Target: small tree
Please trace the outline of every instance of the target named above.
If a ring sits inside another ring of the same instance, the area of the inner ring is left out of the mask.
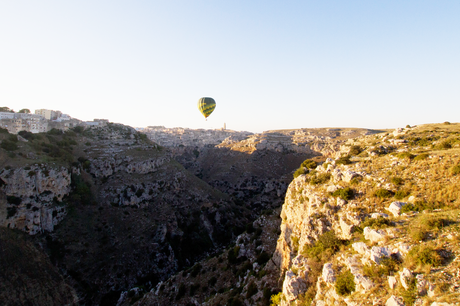
[[[17,113],[22,113],[29,114],[32,112],[28,109],[25,108],[18,111],[20,112]]]
[[[9,112],[14,113],[14,111],[8,107],[0,107],[0,112]]]
[[[337,294],[342,295],[348,295],[355,291],[355,286],[354,277],[350,270],[346,270],[341,272],[337,277],[335,287]]]

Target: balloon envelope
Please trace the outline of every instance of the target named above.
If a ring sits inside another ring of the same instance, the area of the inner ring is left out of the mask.
[[[213,98],[207,97],[202,97],[204,98],[200,98],[198,102],[198,108],[200,111],[204,116],[206,118],[213,112],[216,106],[216,104]]]

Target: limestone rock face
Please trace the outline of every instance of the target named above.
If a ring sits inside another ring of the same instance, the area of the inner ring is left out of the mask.
[[[299,294],[305,292],[306,288],[306,283],[304,279],[295,275],[292,271],[288,271],[284,280],[283,285],[283,293],[287,300],[287,304],[285,305],[289,305],[289,302],[293,301]]]
[[[139,161],[135,162],[132,157],[128,156],[120,157],[113,156],[109,157],[104,156],[91,160],[90,169],[90,173],[97,177],[107,177],[112,175],[117,172],[122,171],[128,173],[146,174],[149,173],[154,172],[160,168],[163,164],[170,161],[170,158],[167,156],[163,156],[146,160]]]
[[[4,170],[0,173],[0,178],[3,182],[0,191],[4,196],[0,198],[0,225],[7,227],[19,229],[33,235],[45,231],[53,231],[54,227],[63,219],[66,214],[66,210],[64,206],[60,204],[64,196],[68,195],[70,191],[71,174],[68,169],[62,167],[57,169],[42,165],[35,165],[30,167]]]

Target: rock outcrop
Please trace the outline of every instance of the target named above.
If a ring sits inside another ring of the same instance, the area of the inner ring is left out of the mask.
[[[71,172],[66,168],[51,168],[47,165],[44,164],[8,170],[4,169],[0,174],[0,179],[2,182],[0,189],[0,206],[0,225],[11,228],[16,228],[26,232],[32,235],[46,231],[51,232],[54,228],[66,215],[66,209],[62,203],[63,198],[70,193],[71,177]]]

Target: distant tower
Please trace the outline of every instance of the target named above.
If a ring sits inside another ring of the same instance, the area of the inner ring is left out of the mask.
[[[223,130],[226,130],[226,123],[224,123]]]

